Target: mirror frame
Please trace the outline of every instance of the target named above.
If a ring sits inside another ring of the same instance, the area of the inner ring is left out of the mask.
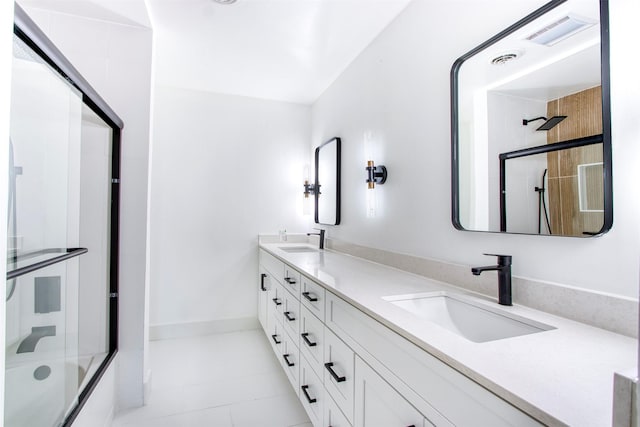
[[[341,139],[338,137],[334,137],[320,145],[315,150],[315,216],[314,220],[316,224],[329,225],[339,225],[340,223],[341,189]],[[336,204],[335,223],[321,223],[319,220],[319,197],[321,193],[321,186],[319,183],[319,170],[320,150],[332,143],[336,143]]]
[[[458,108],[458,74],[463,63],[478,53],[489,47],[567,1],[568,0],[552,0],[483,43],[458,58],[452,66],[450,75],[451,93],[451,174],[452,194],[451,217],[453,226],[458,230],[465,231],[533,235],[537,234],[488,230],[468,230],[460,222],[459,155],[458,148],[460,136],[458,130],[459,121]],[[596,136],[601,137],[603,145],[603,177],[604,199],[604,212],[603,225],[599,232],[587,237],[593,237],[602,235],[611,229],[613,222],[612,152],[611,135],[610,86],[610,70],[609,19],[608,0],[598,0],[600,12],[600,25],[602,108],[603,133]],[[544,236],[571,237],[575,236],[551,235],[542,234]]]

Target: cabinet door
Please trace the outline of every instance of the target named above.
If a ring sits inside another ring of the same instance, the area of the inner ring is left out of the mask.
[[[299,298],[300,288],[301,274],[295,269],[291,267],[284,263],[284,267],[283,271],[284,273],[283,282],[284,286],[297,298]]]
[[[267,301],[266,302],[268,308],[267,311],[278,317],[282,320],[282,316],[284,301],[284,288],[280,283],[275,280],[269,280]]]
[[[268,327],[267,335],[274,352],[279,359],[283,351],[283,342],[285,333],[282,325],[281,320],[274,312],[270,312],[267,323]]]
[[[323,423],[323,427],[351,427],[351,425],[332,398],[331,398],[327,392],[325,396],[324,408]]]
[[[324,360],[324,376],[323,378],[326,389],[333,398],[347,418],[351,423],[353,422],[354,402],[354,352],[335,335],[332,331],[325,327]]]
[[[296,395],[299,395],[299,364],[300,355],[297,342],[292,339],[286,331],[282,335],[283,338],[282,343],[282,353],[279,357],[286,374],[296,393]]]
[[[434,426],[428,420],[411,405],[372,369],[358,357],[356,357],[355,380],[355,404],[354,427],[410,427]]]
[[[285,289],[283,293],[283,324],[293,338],[299,338],[300,310],[300,303],[289,291]]]
[[[304,276],[301,276],[301,292],[300,301],[305,306],[319,319],[324,322],[325,316],[325,289],[318,284]]]
[[[261,266],[259,270],[258,287],[258,318],[260,323],[265,331],[267,333],[268,300],[269,290],[271,287],[271,279],[268,272]]]
[[[316,374],[304,356],[305,355],[301,355],[300,360],[300,388],[299,397],[314,427],[322,427],[323,413],[323,408],[325,397],[325,392],[322,381]]]

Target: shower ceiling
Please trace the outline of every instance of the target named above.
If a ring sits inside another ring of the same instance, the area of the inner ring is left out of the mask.
[[[410,0],[240,0],[230,5],[222,5],[210,0],[146,0],[156,37],[156,78],[158,84],[207,91],[309,104],[313,102],[339,75],[349,64],[408,4]]]

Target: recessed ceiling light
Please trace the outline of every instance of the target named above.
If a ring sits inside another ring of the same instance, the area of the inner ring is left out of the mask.
[[[502,65],[506,64],[506,63],[517,59],[521,57],[524,53],[524,51],[512,51],[510,52],[506,52],[499,55],[491,60],[491,64],[496,65]]]
[[[235,3],[238,0],[214,0],[215,2],[220,4],[227,5]]]

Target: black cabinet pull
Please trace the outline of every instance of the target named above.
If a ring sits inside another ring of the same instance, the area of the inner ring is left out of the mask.
[[[289,284],[296,284],[296,281],[294,279],[287,277],[285,277],[284,280]]]
[[[261,275],[261,282],[260,287],[262,291],[267,291],[267,290],[264,284],[265,279],[267,276],[267,274],[263,273]]]
[[[288,311],[283,313],[285,317],[286,317],[288,321],[294,321],[296,320],[295,317],[290,317],[291,312]]]
[[[276,344],[280,344],[281,342],[282,341],[278,341],[277,338],[278,335],[276,334],[271,335],[272,338],[275,343]]]
[[[312,347],[317,345],[317,343],[315,342],[310,341],[308,337],[309,333],[302,333],[301,336],[305,342],[309,347]]]
[[[273,298],[272,300],[276,306],[282,305],[282,303],[279,298]]]
[[[289,358],[290,355],[288,354],[283,354],[283,357],[287,365],[287,366],[291,367],[295,366],[295,363],[290,362],[288,358]]]
[[[347,379],[343,375],[342,377],[337,374],[332,368],[334,364],[333,362],[329,362],[324,364],[325,367],[329,372],[336,382],[343,382]]]
[[[312,302],[316,302],[319,300],[315,297],[309,295],[311,294],[308,292],[302,292],[302,294],[308,301]]]
[[[307,389],[310,387],[307,385],[302,385],[301,387],[302,391],[305,396],[307,400],[310,404],[314,403],[318,400],[309,396]]]

